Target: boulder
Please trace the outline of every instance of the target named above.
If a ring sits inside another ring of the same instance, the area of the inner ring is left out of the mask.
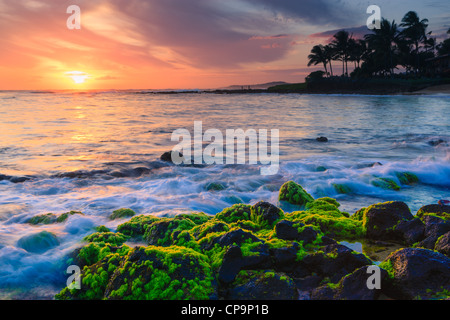
[[[338,286],[335,291],[334,299],[341,300],[377,300],[382,292],[382,285],[388,277],[388,272],[380,268],[380,279],[381,289],[370,289],[367,284],[368,280],[372,276],[373,272],[368,272],[368,266],[364,266],[356,270],[352,273],[342,278],[338,284]]]
[[[211,267],[206,256],[187,248],[173,246],[168,248],[162,247],[136,247],[126,256],[107,283],[104,295],[105,299],[114,300],[130,299],[135,300],[162,300],[166,299],[187,300],[198,300],[215,299],[217,287]]]
[[[289,203],[294,205],[305,206],[308,202],[312,202],[314,200],[312,196],[303,189],[303,187],[293,181],[289,181],[282,185],[279,192],[279,201],[285,201]]]
[[[382,292],[381,288],[379,289],[370,289],[367,284],[368,281],[372,274],[372,272],[368,272],[368,266],[364,266],[345,276],[336,284],[326,284],[313,289],[311,295],[312,299],[317,300],[377,300]],[[388,276],[388,272],[380,268],[380,284],[382,284]]]
[[[409,207],[403,202],[396,201],[390,202],[376,204],[369,207],[364,211],[363,222],[363,226],[366,231],[366,237],[375,240],[395,240],[392,231],[400,222],[412,220],[414,218],[410,211]]]
[[[112,214],[110,215],[109,219],[112,220],[127,218],[132,217],[136,214],[132,209],[125,208],[121,208],[121,209],[114,210]]]
[[[407,221],[403,220],[397,225],[396,225],[393,231],[393,236],[396,240],[409,246],[411,246],[415,243],[424,239],[425,233],[425,225],[419,218],[415,218]]]
[[[245,231],[241,229],[236,229],[214,238],[208,243],[207,243],[203,249],[207,251],[212,249],[216,245],[222,247],[226,247],[236,245],[240,247],[245,243],[252,243],[257,242],[264,243],[261,239],[258,238],[250,232]]]
[[[415,299],[430,299],[441,292],[450,290],[450,258],[440,253],[431,250],[418,248],[405,248],[392,253],[386,259],[380,266],[388,271],[390,276],[386,290],[387,295],[395,299],[404,299],[408,300]]]
[[[260,201],[253,206],[251,212],[251,220],[258,224],[262,226],[272,227],[274,223],[284,217],[284,212],[279,208],[274,205],[264,201]]]
[[[311,273],[314,272],[322,276],[330,278],[332,282],[338,282],[341,278],[357,269],[367,265],[371,265],[374,263],[364,255],[356,252],[345,246],[340,244],[331,244],[323,247],[323,253],[318,252],[305,256],[300,263],[307,268]]]
[[[182,161],[184,161],[184,157],[183,154],[177,151],[170,151],[163,153],[160,158],[161,161],[170,163],[174,163],[173,160],[173,156],[177,157],[178,158],[182,159]]]
[[[295,223],[291,221],[286,220],[282,220],[276,224],[275,229],[276,234],[277,238],[284,240],[293,241],[303,241],[304,245],[312,243],[317,238],[318,232],[314,230],[314,229],[310,227],[306,227],[301,223]]]
[[[227,298],[231,300],[298,300],[299,295],[296,288],[294,281],[288,276],[286,274],[269,271],[267,272],[248,272],[248,276],[241,279],[240,283],[230,289]]]
[[[242,267],[242,252],[239,246],[231,246],[227,251],[223,257],[222,264],[219,269],[218,274],[218,280],[225,285],[233,282],[240,271]]]
[[[21,248],[31,253],[36,253],[41,254],[59,245],[60,243],[56,235],[50,232],[46,231],[41,232],[25,236],[19,239],[17,245]]]
[[[450,231],[450,221],[445,220],[433,215],[426,214],[421,218],[425,225],[425,239],[418,244],[419,247],[421,247],[433,250],[438,239],[445,234]]]
[[[432,213],[439,216],[442,215],[448,214],[450,217],[450,205],[430,204],[432,205],[427,205],[420,208],[417,213],[416,216],[420,218],[427,214]]]
[[[450,232],[447,232],[436,241],[435,247],[434,249],[439,252],[446,255],[446,256],[450,257]]]

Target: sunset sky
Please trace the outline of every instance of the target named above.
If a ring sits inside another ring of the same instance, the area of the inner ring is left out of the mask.
[[[335,31],[344,28],[349,29],[357,35],[367,33],[366,21],[369,16],[366,12],[368,5],[375,4],[381,7],[383,17],[400,22],[404,14],[410,10],[418,11],[419,16],[430,20],[429,30],[441,40],[445,37],[445,32],[450,26],[450,2],[446,0],[427,1],[419,0],[333,1],[327,0],[90,0],[0,0],[0,90],[30,89],[35,90],[60,89],[199,89],[262,83],[273,81],[302,82],[305,76],[315,69],[307,67],[307,56],[313,45],[326,42]],[[69,30],[65,24],[69,16],[66,11],[70,5],[78,5],[81,9],[81,30]]]

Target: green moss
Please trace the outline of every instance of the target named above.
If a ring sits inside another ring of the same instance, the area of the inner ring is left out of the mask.
[[[185,216],[178,216],[174,218],[164,218],[154,222],[148,226],[146,231],[144,235],[144,239],[148,241],[149,244],[161,246],[169,246],[175,244],[178,238],[179,233],[183,231],[193,229],[196,225],[192,220]]]
[[[285,201],[291,204],[296,205],[303,206],[310,202],[314,200],[312,196],[303,189],[303,187],[293,181],[289,181],[284,184],[280,188],[278,200],[281,201]]]
[[[348,194],[352,193],[352,191],[351,187],[348,186],[343,184],[332,184],[332,185],[338,194]]]
[[[106,227],[102,225],[100,226],[95,227],[95,230],[98,232],[111,232],[109,231],[111,230]]]
[[[214,182],[207,184],[205,188],[208,191],[221,191],[226,189],[226,188],[223,184]]]
[[[276,214],[276,220],[272,221],[270,221],[265,217],[263,208],[259,206],[252,206],[251,211],[250,217],[251,221],[261,228],[266,229],[272,229],[275,224],[279,221],[284,218],[284,211],[278,208],[278,212]]]
[[[381,188],[387,190],[391,190],[398,191],[400,190],[400,186],[392,179],[388,178],[377,178],[376,180],[372,181],[372,185],[376,187]]]
[[[82,215],[84,214],[78,211],[69,211],[71,212],[64,213],[59,215],[59,216],[52,213],[49,213],[35,216],[31,218],[26,222],[33,225],[43,224],[46,225],[48,224],[61,223],[66,221],[69,216],[77,214]]]
[[[230,230],[230,225],[222,221],[214,219],[212,219],[200,225],[198,225],[191,229],[191,232],[197,241],[205,237],[206,235],[219,232],[225,232]]]
[[[116,246],[120,246],[121,245],[127,241],[128,237],[120,233],[106,232],[97,232],[86,237],[85,236],[83,240],[87,242],[102,243],[110,244],[111,245]]]
[[[215,219],[217,219],[223,221],[227,223],[231,223],[244,220],[250,220],[252,206],[243,204],[236,204],[231,207],[227,208],[226,208],[222,211],[221,212],[216,214]]]
[[[109,298],[115,299],[134,300],[166,300],[173,299],[177,300],[181,299],[202,300],[208,299],[214,291],[213,282],[214,278],[208,257],[190,249],[176,246],[166,247],[156,247],[153,246],[144,248],[142,247],[136,249],[131,255],[139,253],[138,256],[141,257],[138,261],[125,260],[124,265],[117,270],[123,269],[121,280],[116,287],[117,289],[111,291]],[[129,271],[134,269],[132,277]]]
[[[362,208],[360,209],[354,213],[351,217],[352,219],[358,221],[362,221],[364,216],[364,212],[366,211],[366,208]]]
[[[450,213],[443,212],[433,213],[425,213],[422,211],[420,209],[416,215],[418,218],[422,219],[426,216],[433,216],[442,219],[446,221],[450,221]]]
[[[201,225],[212,219],[213,217],[202,212],[198,213],[184,214],[181,214],[176,216],[175,219],[186,219],[186,218],[192,221],[196,225]]]
[[[69,211],[71,212],[64,213],[57,217],[56,221],[57,223],[61,223],[67,220],[69,216],[76,215],[76,214],[81,215],[83,215],[84,214],[78,211]]]
[[[138,215],[140,216],[135,216],[125,223],[121,224],[117,227],[118,232],[126,235],[132,237],[142,237],[150,224],[161,219],[161,218],[155,216],[149,215]]]
[[[57,217],[55,214],[51,213],[47,213],[47,214],[38,215],[31,218],[26,222],[33,225],[44,224],[52,224],[56,222]]]
[[[391,260],[385,260],[378,266],[381,268],[387,271],[390,279],[394,279],[395,275],[395,271],[392,264]]]
[[[338,240],[350,240],[363,238],[365,234],[362,223],[361,221],[353,220],[342,213],[336,208],[325,211],[317,209],[317,207],[313,207],[308,211],[299,211],[285,215],[288,220],[300,222],[307,225],[312,225],[318,227],[322,233]]]
[[[419,182],[419,180],[418,176],[410,172],[397,172],[395,173],[401,184],[405,185],[409,185],[414,184]]]
[[[113,211],[113,213],[109,216],[110,220],[113,220],[125,218],[132,217],[136,214],[133,210],[127,208],[124,208]]]

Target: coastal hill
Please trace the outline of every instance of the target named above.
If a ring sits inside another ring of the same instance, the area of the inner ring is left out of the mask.
[[[271,82],[262,84],[244,85],[232,85],[227,87],[221,88],[218,89],[222,90],[245,90],[249,89],[254,90],[265,90],[271,87],[288,84],[288,83],[281,81],[274,81],[276,82]]]

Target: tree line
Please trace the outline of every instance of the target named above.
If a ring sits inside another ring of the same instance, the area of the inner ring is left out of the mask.
[[[395,20],[391,22],[383,18],[379,29],[375,29],[370,33],[365,35],[363,39],[355,39],[352,34],[344,30],[337,32],[333,37],[330,43],[326,45],[314,45],[308,58],[308,66],[323,64],[324,73],[319,71],[320,77],[324,75],[333,77],[335,73],[333,69],[332,61],[340,61],[342,65],[342,76],[349,76],[348,69],[348,64],[353,62],[354,70],[350,75],[353,77],[392,76],[399,65],[405,69],[407,74],[415,76],[421,76],[426,74],[426,60],[438,56],[450,53],[450,38],[438,44],[436,40],[428,30],[428,19],[420,19],[417,13],[410,10],[403,18],[400,24],[396,24]],[[450,28],[446,33],[450,34]]]

